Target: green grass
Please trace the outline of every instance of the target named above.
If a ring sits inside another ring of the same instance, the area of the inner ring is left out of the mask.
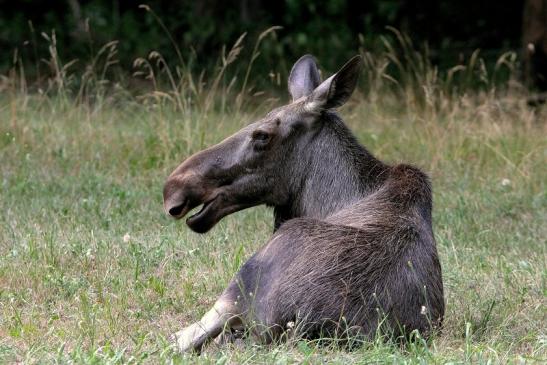
[[[183,223],[170,220],[163,214],[161,192],[165,177],[188,155],[218,141],[264,113],[265,107],[245,107],[238,113],[187,108],[179,113],[164,103],[139,103],[130,98],[77,105],[59,97],[4,93],[0,107],[0,362],[121,363],[131,362],[221,363],[418,363],[431,362],[476,363],[539,362],[547,360],[547,261],[546,130],[547,110],[528,110],[517,94],[470,94],[433,107],[413,108],[408,100],[378,102],[379,96],[365,98],[358,95],[341,112],[362,143],[385,162],[411,162],[431,173],[434,189],[434,224],[443,270],[447,310],[443,332],[429,343],[418,343],[402,348],[377,340],[350,352],[300,341],[269,347],[246,342],[242,347],[210,347],[200,358],[172,353],[166,337],[206,312],[240,265],[270,237],[273,213],[261,206],[229,216],[205,236],[192,233]]]

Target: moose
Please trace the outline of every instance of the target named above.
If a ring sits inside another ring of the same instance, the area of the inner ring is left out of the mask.
[[[407,164],[389,165],[380,161],[360,144],[335,110],[346,102],[354,91],[363,62],[360,56],[353,57],[336,73],[322,82],[315,60],[312,55],[305,55],[294,64],[287,82],[292,101],[287,105],[277,108],[223,141],[188,158],[170,174],[164,186],[164,210],[175,219],[181,219],[192,209],[201,206],[199,211],[187,218],[186,223],[194,232],[205,233],[224,217],[239,210],[263,204],[274,208],[274,235],[239,270],[210,310],[199,321],[172,335],[178,350],[200,352],[205,343],[214,339],[226,339],[244,329],[265,344],[284,339],[289,332],[308,338],[372,338],[381,333],[405,340],[418,330],[425,339],[441,326],[444,313],[443,281],[432,225],[432,193],[428,176],[417,168]]]

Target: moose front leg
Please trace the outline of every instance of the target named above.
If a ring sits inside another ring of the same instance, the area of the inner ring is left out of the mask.
[[[193,351],[200,352],[203,345],[207,341],[218,336],[223,330],[227,330],[234,325],[239,325],[241,322],[238,309],[235,301],[226,293],[219,298],[211,309],[197,322],[176,333],[172,337],[176,344],[177,350],[181,352]]]

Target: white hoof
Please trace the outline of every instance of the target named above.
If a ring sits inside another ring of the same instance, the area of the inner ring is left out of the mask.
[[[198,323],[195,323],[170,336],[170,340],[174,343],[177,351],[182,352],[199,351],[202,345],[205,338],[205,331],[200,327]]]

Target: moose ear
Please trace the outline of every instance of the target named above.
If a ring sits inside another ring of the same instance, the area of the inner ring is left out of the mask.
[[[307,109],[316,111],[334,108],[341,106],[350,98],[357,84],[362,65],[362,57],[358,55],[348,61],[337,73],[330,77],[318,86],[312,93],[308,99],[306,107]]]
[[[308,54],[300,58],[293,66],[288,81],[289,91],[294,101],[304,96],[308,96],[320,84],[321,80],[314,57]]]

